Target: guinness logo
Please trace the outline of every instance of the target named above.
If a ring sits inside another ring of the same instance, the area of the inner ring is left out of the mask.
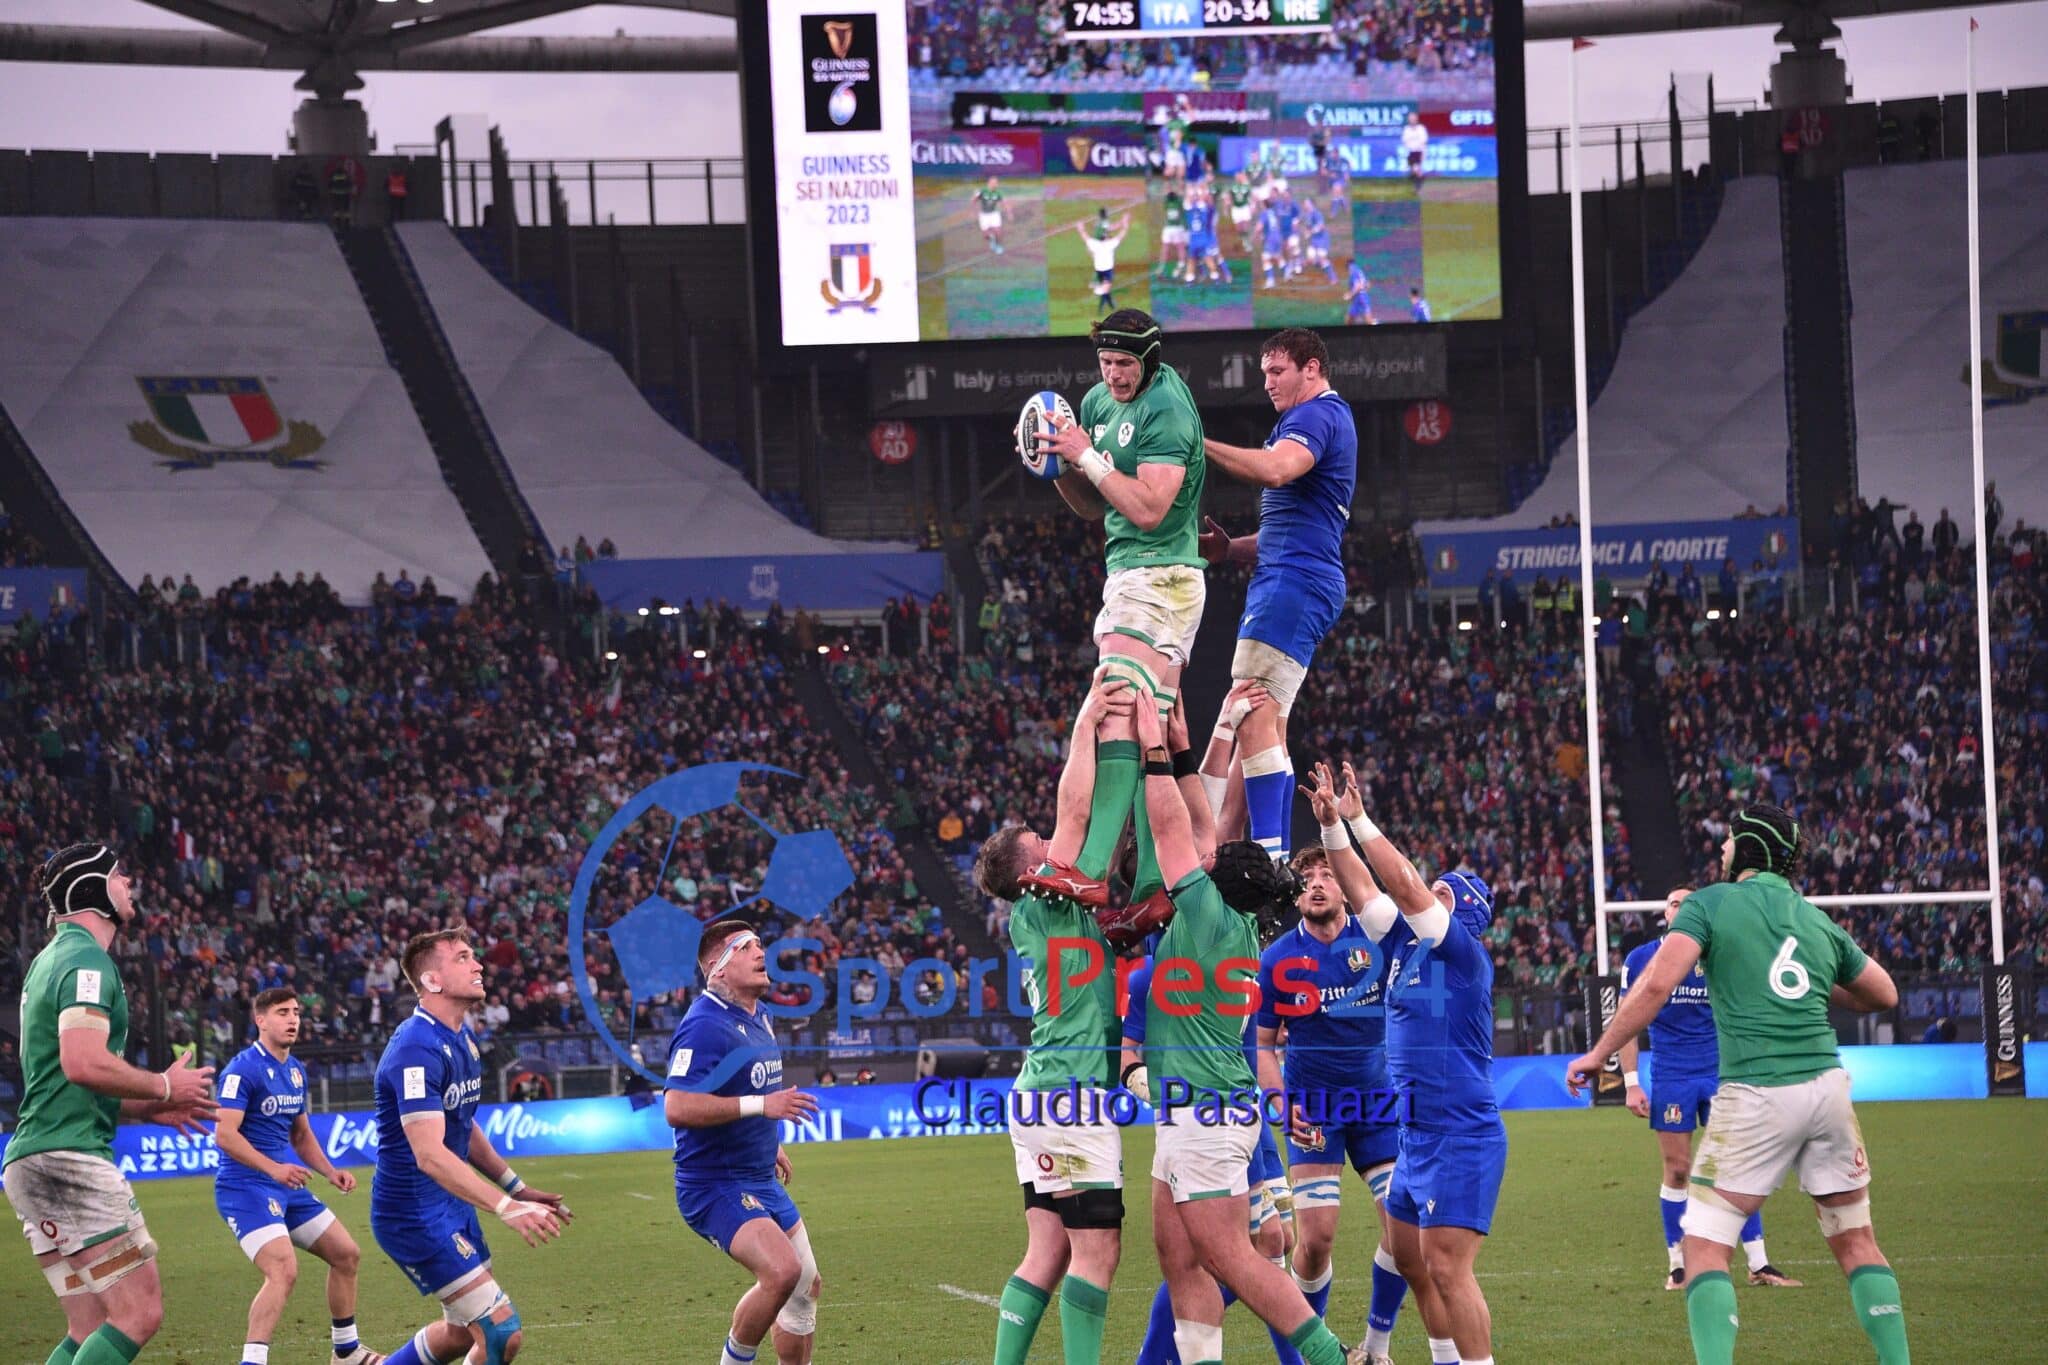
[[[1088,136],[1068,136],[1065,140],[1070,162],[1076,169],[1084,168],[1088,163],[1089,156],[1095,141]]]
[[[850,50],[853,33],[853,25],[850,21],[840,20],[827,20],[821,24],[835,58],[845,59]]]

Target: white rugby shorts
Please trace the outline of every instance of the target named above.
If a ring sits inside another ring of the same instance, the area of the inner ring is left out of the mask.
[[[1828,1195],[1863,1189],[1872,1179],[1860,1127],[1851,1102],[1849,1073],[1838,1067],[1803,1082],[1780,1086],[1760,1086],[1737,1082],[1723,1082],[1713,1097],[1712,1112],[1692,1166],[1692,1181],[1730,1193],[1765,1196],[1773,1192],[1792,1168],[1797,1170],[1801,1188],[1809,1195]]]
[[[1080,1090],[1080,1113],[1067,1122],[1065,1098],[1056,1108],[1051,1102],[1054,1095],[1066,1096],[1066,1090],[1045,1092],[1043,1101],[1028,1097],[1028,1092],[1015,1092],[1033,1106],[1044,1106],[1028,1116],[1044,1118],[1042,1122],[1022,1123],[1014,1109],[1008,1121],[1019,1184],[1030,1184],[1040,1194],[1058,1194],[1073,1190],[1123,1189],[1121,1130],[1105,1116],[1109,1113],[1108,1092],[1098,1089]],[[1098,1116],[1100,1121],[1083,1123],[1080,1119]]]

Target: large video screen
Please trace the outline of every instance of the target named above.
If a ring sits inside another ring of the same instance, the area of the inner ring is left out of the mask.
[[[782,344],[805,346],[1078,335],[1113,306],[1140,306],[1177,331],[1322,327],[1499,318],[1501,282],[1494,0],[766,0],[769,138],[753,127],[754,175],[772,177]]]

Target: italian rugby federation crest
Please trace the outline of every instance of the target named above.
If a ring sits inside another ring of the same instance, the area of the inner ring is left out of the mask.
[[[1351,949],[1347,954],[1346,965],[1348,970],[1355,973],[1362,972],[1370,969],[1372,962],[1372,955],[1370,949]]]
[[[129,423],[128,431],[134,442],[161,456],[163,466],[173,471],[211,468],[218,463],[264,462],[278,468],[318,470],[327,462],[310,458],[325,445],[326,438],[313,423],[284,419],[260,378],[241,376],[141,376],[136,379],[153,419]]]
[[[833,314],[855,306],[868,313],[876,312],[874,305],[882,292],[882,282],[874,275],[870,243],[829,245],[829,277],[820,283],[821,293]]]

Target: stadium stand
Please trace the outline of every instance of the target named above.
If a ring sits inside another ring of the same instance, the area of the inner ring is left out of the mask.
[[[803,926],[823,947],[808,964],[826,972],[842,953],[859,952],[896,966],[916,956],[965,954],[883,827],[881,794],[849,782],[830,741],[807,717],[787,673],[794,636],[779,615],[750,626],[727,605],[710,609],[719,642],[698,658],[664,630],[611,623],[619,673],[582,651],[560,656],[540,638],[529,603],[487,576],[463,604],[418,584],[353,610],[319,579],[147,595],[140,666],[117,669],[88,654],[89,622],[79,614],[7,648],[0,683],[0,862],[25,878],[35,850],[91,829],[117,840],[136,867],[148,920],[140,938],[164,985],[170,1043],[194,1041],[210,1059],[233,1049],[254,991],[283,980],[308,987],[309,1042],[374,1049],[403,1005],[389,962],[408,933],[457,922],[472,928],[513,1031],[580,1031],[564,934],[570,883],[605,813],[626,795],[679,765],[774,755],[803,781],[748,790],[749,809],[777,830],[834,829],[852,864],[856,882],[827,920]],[[647,827],[614,845],[593,897],[585,961],[614,1032],[672,1026],[680,999],[631,1000],[603,927],[651,891],[672,829]],[[707,920],[761,886],[767,846],[730,817],[683,830],[663,895]],[[171,664],[168,634],[182,627],[206,639],[205,669]],[[0,976],[15,971],[16,919],[0,922]],[[769,907],[765,922],[788,927],[789,914]],[[581,625],[600,609],[585,598]]]
[[[1859,480],[1864,495],[1926,510],[1948,503],[1967,520],[1970,432],[1965,165],[1949,162],[1852,170],[1845,176],[1848,255],[1852,294]],[[2039,211],[2048,198],[2048,155],[1986,157],[1979,166],[1985,364],[1985,474],[1996,483],[2009,513],[2037,526],[2048,519],[2048,401],[2048,381],[2041,368],[2042,282],[2048,279],[2048,228]]]
[[[613,358],[513,295],[486,271],[443,223],[407,223],[398,232],[525,498],[555,538],[602,525],[625,557],[832,553],[849,547],[797,527],[760,497],[737,470],[718,460],[656,413]]]
[[[1611,376],[1590,409],[1591,468],[1597,519],[1619,524],[1739,512],[1746,504],[1768,509],[1786,502],[1786,421],[1782,335],[1784,313],[1776,186],[1750,178],[1727,185],[1718,218],[1698,254],[1675,282],[1631,319]],[[1424,531],[1529,527],[1578,510],[1577,471],[1569,425],[1546,478],[1515,511],[1489,520],[1427,522]]]
[[[346,600],[362,601],[377,570],[398,563],[453,584],[472,585],[490,565],[453,496],[327,228],[294,224],[108,219],[0,219],[0,294],[15,304],[0,343],[0,399],[75,514],[128,582],[169,569],[191,573],[208,592],[241,577],[318,570]]]

